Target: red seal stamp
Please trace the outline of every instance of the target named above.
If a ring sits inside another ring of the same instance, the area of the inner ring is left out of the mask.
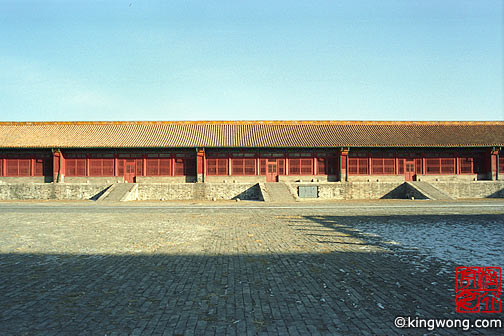
[[[455,293],[456,312],[461,313],[501,313],[501,294],[502,290],[501,283],[501,267],[456,267],[456,282]]]

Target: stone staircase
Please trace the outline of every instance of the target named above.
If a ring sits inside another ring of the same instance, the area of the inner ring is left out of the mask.
[[[430,184],[424,181],[410,181],[412,182],[407,182],[408,185],[427,198],[433,200],[453,200],[454,198]]]
[[[97,199],[97,201],[124,201],[128,200],[130,193],[135,190],[138,186],[137,184],[121,183],[116,183],[109,188],[106,192]]]
[[[268,183],[264,183],[264,189],[267,195],[264,199],[270,202],[276,202],[281,203],[294,202],[295,200],[294,196],[291,193],[288,187],[285,183],[277,182],[270,182]]]

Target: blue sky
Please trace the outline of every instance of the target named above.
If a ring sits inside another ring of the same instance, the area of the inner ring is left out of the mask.
[[[488,0],[302,1],[134,1],[50,1],[0,0],[0,121],[86,120],[232,120],[236,119],[383,120],[504,120],[503,74],[503,0]]]

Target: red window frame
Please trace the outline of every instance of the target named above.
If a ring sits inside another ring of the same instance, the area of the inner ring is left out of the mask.
[[[207,175],[210,176],[227,176],[228,174],[229,159],[227,158],[207,158],[206,161],[206,167]]]
[[[188,158],[176,157],[173,161],[173,171],[174,175],[172,176],[196,176],[196,158],[194,157]]]
[[[31,159],[21,158],[6,158],[6,176],[13,177],[26,177],[31,176]]]
[[[397,173],[400,175],[404,174],[405,173],[404,168],[405,159],[401,158],[398,159],[397,169]]]
[[[349,175],[369,175],[369,161],[367,157],[363,158],[359,157],[350,157],[352,158],[348,158],[348,166],[349,164],[348,171]]]
[[[114,158],[89,158],[89,177],[105,177],[114,176]]]
[[[317,175],[327,175],[327,159],[323,157],[320,157],[316,159],[317,161]]]
[[[442,158],[425,158],[425,175],[456,175],[455,164],[455,158],[449,158],[446,157]]]
[[[145,158],[146,162],[146,176],[172,176],[172,158],[156,158],[149,157]],[[136,165],[137,165],[136,170],[136,175],[142,175],[142,165],[138,161],[142,162],[142,160],[137,160]]]
[[[71,176],[86,176],[86,159],[84,158],[67,158],[65,161],[65,175],[70,177]]]
[[[473,174],[474,172],[474,158],[472,157],[460,157],[459,160],[460,174]]]
[[[306,158],[288,158],[289,171],[289,175],[314,175],[313,168],[314,158],[308,158],[304,157]]]
[[[504,173],[504,158],[503,156],[499,156],[499,173]]]
[[[259,158],[259,175],[264,176],[266,175],[267,164],[268,160],[266,159],[261,158],[260,160]]]
[[[371,158],[371,174],[374,175],[395,175],[395,161],[397,161],[393,158],[373,158],[375,157]]]
[[[33,171],[33,176],[51,176],[52,174],[51,170],[52,166],[52,159],[47,157],[45,158],[37,158],[33,159],[33,166],[34,164]]]
[[[231,158],[231,175],[234,176],[251,176],[256,175],[256,165],[257,163],[256,158]]]
[[[286,158],[274,158],[271,157],[267,158],[258,158],[259,164],[259,168],[258,175],[265,176],[266,174],[267,166],[268,162],[271,163],[276,163],[277,165],[277,175],[286,175]]]

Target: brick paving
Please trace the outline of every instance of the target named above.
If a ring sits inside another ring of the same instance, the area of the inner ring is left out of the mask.
[[[397,315],[430,318],[468,318],[454,312],[454,274],[450,265],[433,258],[427,258],[356,230],[350,225],[353,214],[347,214],[344,221],[337,215],[315,210],[284,210],[252,209],[240,211],[205,211],[200,209],[177,211],[153,209],[95,211],[92,207],[74,211],[54,207],[44,211],[0,211],[0,335],[326,335],[400,335],[461,334],[461,329],[395,329],[393,321]],[[497,329],[472,330],[472,334],[499,334]],[[483,215],[480,220],[495,219],[497,215]]]

